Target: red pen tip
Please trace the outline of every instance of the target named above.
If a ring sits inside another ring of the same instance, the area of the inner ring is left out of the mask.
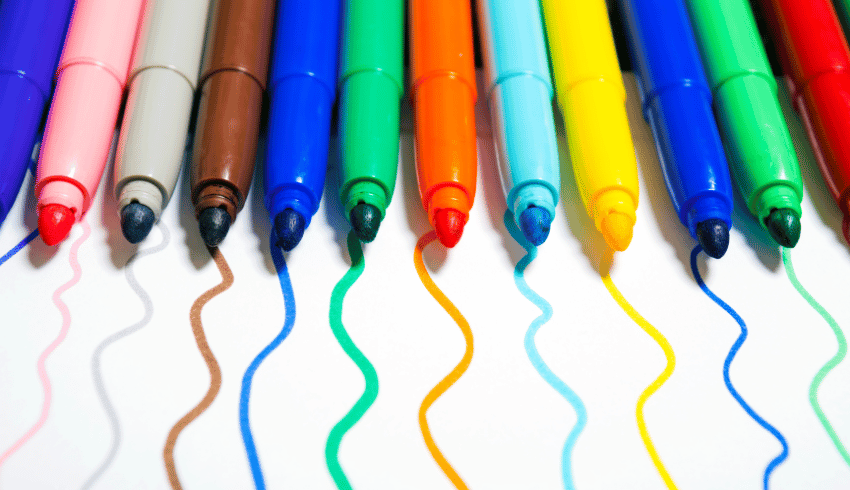
[[[465,217],[460,211],[449,208],[438,211],[435,218],[436,233],[441,243],[448,248],[454,247],[459,241],[463,233],[465,222]]]
[[[72,210],[60,204],[51,204],[43,207],[40,212],[38,221],[39,233],[45,243],[50,246],[56,245],[66,238],[75,222],[75,217]]]

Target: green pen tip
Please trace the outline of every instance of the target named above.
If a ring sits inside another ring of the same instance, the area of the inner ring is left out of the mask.
[[[765,224],[770,234],[777,243],[786,248],[793,248],[799,240],[801,232],[801,224],[799,215],[792,209],[782,208],[784,209],[775,209],[771,211],[769,216],[765,220]]]
[[[355,233],[360,240],[367,243],[372,242],[376,237],[382,218],[382,212],[375,206],[361,202],[352,209],[350,215],[350,220]]]

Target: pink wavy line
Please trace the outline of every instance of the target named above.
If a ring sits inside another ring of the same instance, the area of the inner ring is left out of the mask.
[[[29,441],[45,424],[48,418],[52,399],[52,389],[45,365],[47,359],[50,355],[64,340],[69,330],[71,323],[71,317],[69,307],[59,298],[63,293],[78,283],[82,275],[82,271],[78,258],[78,251],[81,245],[90,235],[91,229],[87,221],[82,221],[83,233],[72,245],[69,255],[69,262],[74,274],[72,278],[55,291],[52,298],[54,303],[61,313],[63,320],[61,328],[57,337],[41,354],[37,362],[37,370],[43,389],[44,397],[40,415],[38,420],[28,431],[0,456],[0,469],[5,462],[10,457]]]

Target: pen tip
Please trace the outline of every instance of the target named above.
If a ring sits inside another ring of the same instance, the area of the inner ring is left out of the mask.
[[[458,243],[462,236],[465,223],[465,217],[460,211],[449,208],[439,210],[435,217],[435,223],[436,233],[441,243],[448,248],[452,248]]]
[[[633,224],[628,215],[618,212],[610,212],[602,221],[600,230],[607,244],[616,251],[624,251],[628,248],[633,236]]]
[[[713,258],[718,259],[722,257],[727,251],[729,243],[729,228],[724,220],[716,218],[711,218],[697,224],[696,232],[698,241],[707,255]]]
[[[66,206],[59,204],[50,204],[45,206],[40,210],[38,222],[39,233],[45,243],[50,246],[56,245],[66,238],[75,222],[74,212]]]
[[[799,240],[801,233],[801,224],[799,215],[792,209],[782,208],[784,209],[773,209],[765,220],[766,226],[770,234],[777,243],[783,247],[787,248],[791,248],[795,247]]]
[[[156,220],[154,213],[149,207],[137,202],[132,202],[121,210],[121,227],[123,234],[127,241],[133,244],[137,244],[146,238],[150,232]]]
[[[200,233],[205,244],[211,248],[216,247],[221,243],[228,233],[231,223],[231,218],[225,209],[212,207],[203,210],[198,217]]]
[[[303,237],[306,226],[306,220],[301,214],[291,208],[287,208],[275,216],[274,221],[274,227],[277,238],[276,244],[285,251],[290,251],[298,245]]]
[[[376,238],[382,219],[382,213],[376,206],[365,203],[358,203],[351,211],[350,216],[350,220],[355,233],[362,242],[371,242]]]
[[[519,225],[522,232],[528,241],[535,246],[539,246],[544,243],[549,234],[552,221],[550,213],[545,209],[533,206],[526,209],[520,214]]]

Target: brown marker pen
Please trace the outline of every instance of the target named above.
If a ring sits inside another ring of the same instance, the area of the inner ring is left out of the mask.
[[[275,0],[219,0],[213,12],[208,36],[200,85],[200,99],[192,159],[191,194],[202,237],[207,246],[215,247],[223,240],[236,216],[243,206],[251,184],[257,148],[264,92],[266,87],[274,14]]]

